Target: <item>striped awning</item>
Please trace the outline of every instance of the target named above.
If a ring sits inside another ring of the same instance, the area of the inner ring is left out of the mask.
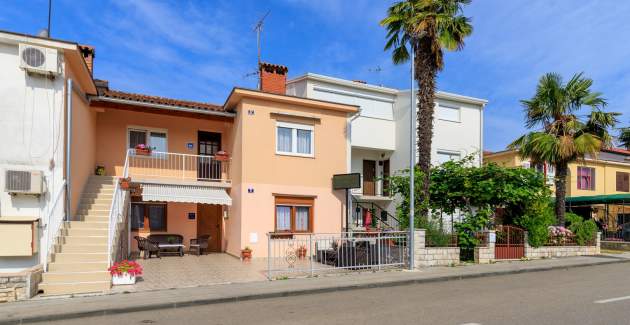
[[[224,205],[231,205],[232,201],[224,188],[218,187],[199,186],[189,185],[155,184],[148,184],[146,183],[142,185],[142,197],[143,201],[181,202],[188,203],[198,203]]]

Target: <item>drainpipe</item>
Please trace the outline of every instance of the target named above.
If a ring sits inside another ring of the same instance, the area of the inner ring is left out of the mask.
[[[72,133],[72,103],[73,83],[72,79],[67,79],[67,94],[66,92],[67,99],[66,122],[66,155],[65,159],[66,175],[65,197],[66,209],[65,221],[70,221],[71,207],[71,192],[72,188],[71,177],[71,155]]]

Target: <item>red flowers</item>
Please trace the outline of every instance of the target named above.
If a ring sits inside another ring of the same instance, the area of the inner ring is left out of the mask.
[[[121,275],[127,273],[133,276],[142,275],[142,266],[138,263],[134,261],[124,260],[111,266],[108,270],[111,275]]]

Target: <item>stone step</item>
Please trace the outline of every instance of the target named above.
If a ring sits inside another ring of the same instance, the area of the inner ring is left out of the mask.
[[[68,228],[73,229],[107,229],[109,225],[107,221],[103,222],[91,221],[71,221],[69,224]]]
[[[107,227],[103,228],[72,228],[66,229],[67,238],[68,237],[77,236],[81,237],[86,236],[108,236],[108,231]]]
[[[97,203],[95,204],[81,204],[79,207],[78,211],[86,211],[97,210],[99,211],[104,210],[109,211],[111,204],[107,204]]]
[[[95,272],[106,271],[108,267],[108,261],[102,261],[100,262],[81,262],[63,263],[57,262],[49,263],[48,271],[51,272]]]
[[[105,216],[109,215],[110,211],[109,209],[89,209],[87,210],[79,210],[77,213],[77,215],[98,215]]]
[[[66,236],[62,238],[62,244],[73,244],[80,245],[84,244],[93,245],[102,245],[100,244],[108,245],[108,234],[103,236]]]
[[[67,253],[107,253],[108,249],[107,245],[103,244],[66,244],[60,246],[60,252]]]
[[[82,293],[88,293],[105,292],[110,290],[111,286],[111,281],[96,281],[94,282],[82,282],[60,283],[41,283],[39,286],[39,290],[41,290],[43,296],[60,295],[64,295]]]
[[[71,263],[92,262],[103,262],[107,263],[108,260],[107,253],[69,253],[61,252],[63,253],[58,253],[54,255],[54,263]]]
[[[81,220],[79,221],[90,222],[104,222],[108,223],[109,221],[109,216],[77,216],[77,219]]]
[[[44,283],[51,283],[49,284],[58,283],[83,282],[110,281],[111,281],[111,277],[108,271],[88,271],[84,272],[50,272],[44,273],[42,278]]]

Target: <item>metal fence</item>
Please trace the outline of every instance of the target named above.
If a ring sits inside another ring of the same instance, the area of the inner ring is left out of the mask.
[[[153,151],[149,153],[141,154],[137,153],[135,149],[129,149],[127,153],[128,160],[129,176],[133,177],[142,177],[162,179],[175,179],[191,181],[215,181],[230,182],[229,174],[230,160],[220,160],[214,156],[210,156],[163,152]]]
[[[550,235],[547,242],[544,246],[580,246],[577,241],[575,235]],[[585,242],[583,246],[596,246],[596,239],[597,233],[594,237]]]
[[[403,268],[408,262],[408,233],[399,231],[390,231],[386,232],[349,232],[325,234],[321,233],[302,234],[294,233],[268,233],[268,270],[267,275],[269,279],[294,276],[310,276],[321,273],[344,272],[362,270],[376,270],[398,268]]]

